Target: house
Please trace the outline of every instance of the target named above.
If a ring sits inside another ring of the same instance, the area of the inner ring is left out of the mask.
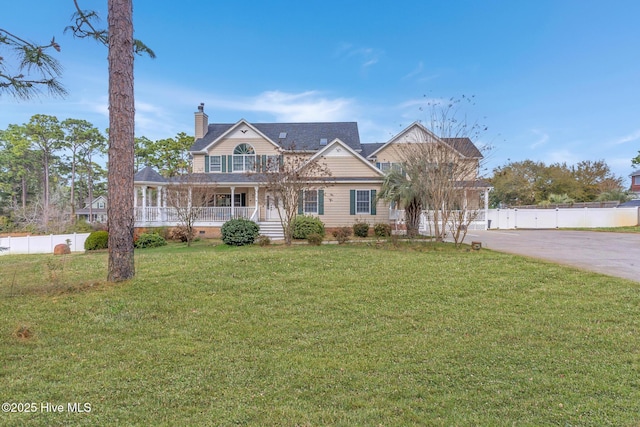
[[[202,186],[215,187],[215,195],[208,199],[196,226],[200,233],[209,236],[217,235],[222,224],[229,219],[237,217],[247,218],[259,222],[262,230],[279,228],[280,217],[275,196],[267,191],[267,183],[259,179],[271,165],[292,161],[294,157],[322,163],[332,173],[319,184],[310,182],[309,188],[300,194],[298,213],[318,216],[328,228],[353,225],[357,221],[365,221],[370,224],[394,222],[398,215],[386,202],[376,197],[381,188],[386,170],[400,164],[397,146],[408,142],[411,138],[428,131],[421,124],[416,122],[385,143],[373,144],[361,144],[357,122],[294,123],[251,123],[243,119],[235,123],[210,123],[202,103],[195,114],[195,142],[189,151],[192,158],[192,177]],[[136,200],[136,227],[168,226],[177,225],[171,206],[167,204],[167,190],[177,183],[176,179],[166,179],[148,167],[135,174]],[[441,140],[459,161],[473,162],[477,165],[482,155],[468,138],[463,139]],[[476,180],[477,169],[470,180]]]
[[[94,222],[103,223],[107,223],[107,198],[101,195],[97,197],[92,200],[85,201],[85,206],[81,209],[77,209],[75,213],[78,219],[83,219],[90,223]]]
[[[637,194],[640,194],[640,170],[636,170],[638,171],[635,171],[630,174],[631,180],[631,186],[630,191]]]

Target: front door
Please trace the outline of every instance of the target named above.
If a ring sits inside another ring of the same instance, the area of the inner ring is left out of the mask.
[[[279,210],[282,214],[282,208],[280,203],[276,207],[275,198],[272,194],[266,193],[265,210],[265,217],[266,221],[280,221],[280,216],[278,212]]]

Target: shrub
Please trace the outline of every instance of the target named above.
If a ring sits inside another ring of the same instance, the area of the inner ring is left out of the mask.
[[[108,231],[95,231],[90,234],[85,241],[84,246],[85,250],[95,250],[106,249],[108,246]]]
[[[312,233],[307,236],[307,240],[310,245],[319,246],[321,245],[323,240],[323,236],[317,233]]]
[[[259,235],[256,240],[256,242],[260,247],[268,246],[271,244],[271,240],[268,236],[264,235]]]
[[[363,221],[357,221],[353,226],[353,232],[355,236],[360,237],[366,237],[368,236],[368,232],[370,227],[368,223]]]
[[[178,240],[184,243],[194,239],[194,234],[193,230],[189,230],[189,228],[183,225],[180,225],[172,229],[170,236],[172,240]]]
[[[339,244],[342,244],[347,242],[352,234],[352,228],[350,227],[341,227],[336,229],[331,233],[335,237]]]
[[[390,225],[386,223],[379,223],[374,225],[374,233],[376,237],[387,237],[391,236],[391,232],[392,230]]]
[[[259,234],[259,226],[255,222],[245,219],[233,219],[224,223],[221,229],[222,240],[225,244],[235,246],[249,245],[254,243]]]
[[[150,248],[163,246],[168,245],[166,241],[163,237],[158,234],[154,233],[142,233],[134,243],[134,247],[139,249],[146,248]]]
[[[324,237],[325,233],[324,223],[318,218],[311,216],[299,215],[295,217],[293,225],[292,237],[295,239],[307,239],[309,235],[314,233]]]

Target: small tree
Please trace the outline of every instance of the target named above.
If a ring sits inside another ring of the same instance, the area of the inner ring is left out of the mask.
[[[436,241],[443,241],[449,227],[456,245],[462,243],[469,225],[479,214],[479,198],[474,200],[479,188],[484,185],[478,179],[478,173],[483,155],[470,140],[469,136],[478,137],[480,131],[487,130],[476,123],[469,124],[466,119],[457,118],[460,102],[473,102],[471,98],[464,97],[460,100],[451,99],[446,104],[438,103],[430,103],[429,129],[420,123],[404,144],[397,144],[404,171],[408,176],[417,198],[430,213],[427,223],[433,227],[432,234]]]
[[[167,190],[166,197],[167,205],[172,208],[180,225],[183,229],[186,237],[187,246],[190,246],[194,236],[194,223],[201,218],[205,209],[212,201],[216,193],[216,188],[215,183],[208,182],[206,174],[189,174],[176,177]]]
[[[303,191],[318,190],[327,186],[331,172],[327,165],[296,151],[292,148],[286,156],[275,156],[268,159],[263,172],[252,174],[253,178],[266,184],[266,190],[272,194],[276,205],[281,207],[278,211],[286,245],[291,245],[292,241],[294,219],[297,215],[300,202],[300,195]]]

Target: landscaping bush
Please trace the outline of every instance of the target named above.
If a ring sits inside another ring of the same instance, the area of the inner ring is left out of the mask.
[[[295,239],[307,239],[309,235],[314,233],[318,234],[323,237],[325,236],[325,231],[324,224],[319,218],[311,216],[299,215],[294,218],[292,237]]]
[[[376,237],[387,237],[391,236],[391,232],[392,230],[390,225],[386,223],[379,223],[374,225],[374,233]]]
[[[336,229],[331,233],[335,237],[339,244],[342,244],[347,242],[352,234],[352,228],[350,227],[341,227]]]
[[[225,244],[235,246],[249,245],[254,243],[259,234],[259,226],[255,222],[244,219],[233,219],[224,223],[221,229],[222,240]]]
[[[166,241],[163,237],[158,234],[154,233],[142,233],[134,243],[134,247],[139,249],[146,248],[150,248],[163,246],[168,245]]]
[[[271,244],[271,240],[268,236],[264,235],[259,235],[256,240],[256,242],[260,247],[268,246]]]
[[[179,225],[172,229],[170,236],[172,240],[178,240],[184,243],[194,239],[194,234],[193,230],[189,230],[189,228],[183,225]]]
[[[370,227],[368,223],[363,221],[357,221],[353,226],[353,232],[355,236],[360,237],[366,237],[368,236],[368,232]]]
[[[90,234],[85,241],[84,246],[84,250],[95,250],[106,249],[108,246],[108,231],[95,231]]]
[[[323,240],[323,236],[317,233],[312,233],[307,236],[307,240],[310,245],[319,246],[321,245]]]

